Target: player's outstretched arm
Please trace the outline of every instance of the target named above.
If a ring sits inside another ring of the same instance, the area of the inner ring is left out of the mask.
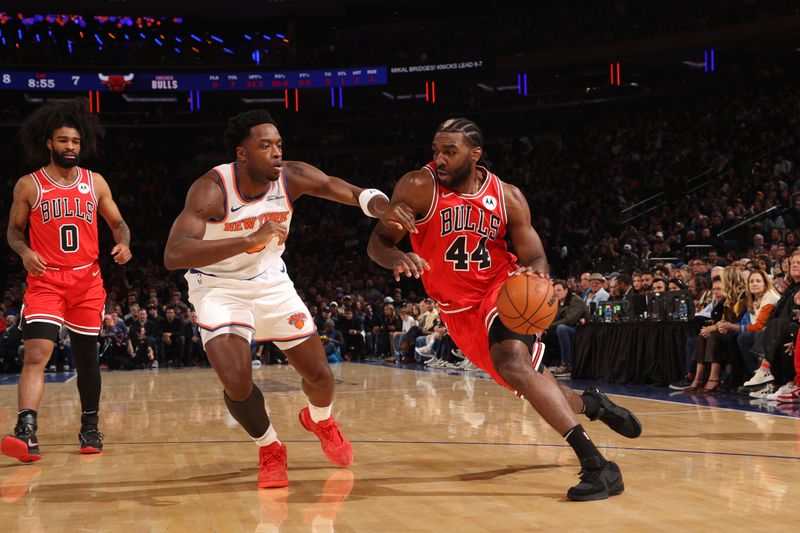
[[[117,264],[126,264],[132,257],[130,249],[131,233],[127,224],[124,220],[114,200],[109,186],[105,179],[99,173],[93,173],[93,181],[98,203],[98,210],[112,231],[116,245],[111,249],[111,254]]]
[[[14,188],[12,203],[7,230],[7,240],[11,249],[22,258],[24,267],[33,275],[39,275],[44,274],[47,262],[29,247],[26,241],[24,232],[29,220],[31,206],[36,202],[37,188],[31,177],[27,175],[18,180]]]
[[[347,205],[360,206],[367,216],[381,219],[399,229],[404,229],[408,231],[416,231],[413,217],[409,217],[404,211],[392,209],[385,194],[375,189],[364,189],[356,186],[340,178],[326,174],[319,169],[306,163],[294,161],[285,161],[283,166],[289,192],[293,201],[305,194],[329,200]]]
[[[419,277],[424,269],[431,269],[426,260],[411,252],[406,253],[397,248],[397,244],[409,231],[404,224],[400,229],[392,221],[382,217],[380,221],[374,228],[368,244],[367,251],[370,258],[383,267],[394,271],[395,280],[399,280],[401,275]],[[390,208],[387,212],[401,212],[404,217],[415,219],[417,215],[426,213],[429,209],[432,196],[433,184],[432,179],[419,171],[415,171],[407,174],[400,179],[393,192]]]
[[[287,229],[282,225],[272,221],[265,222],[254,232],[246,236],[215,240],[203,240],[207,221],[223,219],[225,215],[224,195],[220,187],[210,173],[197,180],[188,191],[184,209],[177,217],[170,231],[164,254],[165,265],[169,270],[197,268],[215,263],[255,248],[265,245],[273,239],[277,239],[281,245],[286,239]]]
[[[506,204],[508,234],[510,238],[521,267],[520,271],[532,274],[537,273],[546,277],[549,271],[548,263],[541,239],[531,224],[530,208],[524,196],[518,188],[512,185],[504,184],[504,193]]]

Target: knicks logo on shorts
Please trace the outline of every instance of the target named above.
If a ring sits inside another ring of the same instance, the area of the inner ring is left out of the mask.
[[[307,315],[301,312],[300,313],[296,313],[287,318],[289,324],[294,326],[299,330],[304,327],[305,323],[308,319]]]

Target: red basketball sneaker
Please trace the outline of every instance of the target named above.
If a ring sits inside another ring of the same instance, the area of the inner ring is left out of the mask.
[[[284,487],[288,485],[287,462],[287,454],[285,445],[277,441],[267,446],[259,447],[259,461],[258,488]]]
[[[23,419],[19,420],[16,426],[14,435],[5,436],[0,443],[0,450],[4,455],[15,458],[22,462],[28,463],[37,461],[42,458],[39,448],[38,440],[35,433],[37,428],[34,415],[27,414]]]
[[[338,466],[347,466],[351,464],[353,460],[353,452],[352,447],[348,440],[342,435],[338,428],[339,424],[335,422],[332,416],[326,420],[317,423],[311,419],[308,407],[304,407],[299,414],[299,420],[302,426],[307,430],[315,434],[319,439],[321,443],[323,451],[329,460]]]

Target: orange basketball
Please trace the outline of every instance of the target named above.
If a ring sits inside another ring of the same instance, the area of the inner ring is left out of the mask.
[[[558,309],[558,303],[553,285],[548,279],[528,276],[523,274],[510,277],[499,291],[496,305],[499,316],[505,326],[514,332],[525,335],[531,335],[540,333],[547,329],[554,319]]]

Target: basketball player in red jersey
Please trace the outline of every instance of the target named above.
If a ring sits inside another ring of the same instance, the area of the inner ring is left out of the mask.
[[[283,351],[302,378],[302,387],[309,401],[299,415],[301,425],[320,439],[325,455],[337,466],[346,466],[352,463],[353,450],[332,416],[334,379],[310,313],[298,295],[281,259],[295,203],[304,194],[360,207],[368,217],[380,217],[399,228],[401,224],[384,213],[389,206],[388,197],[377,190],[359,188],[303,162],[282,160],[282,139],[270,114],[262,110],[254,110],[231,117],[224,139],[235,162],[217,166],[198,179],[188,191],[185,206],[173,225],[165,250],[165,266],[170,269],[188,269],[189,299],[197,310],[202,340],[209,360],[223,385],[225,402],[229,411],[259,447],[258,488],[281,487],[288,485],[286,446],[281,443],[266,411],[263,394],[252,380],[250,340],[271,341]]]
[[[568,490],[568,497],[573,500],[597,500],[621,493],[624,488],[619,467],[602,456],[574,416],[583,413],[592,420],[600,419],[625,437],[636,438],[641,432],[641,424],[631,412],[614,404],[598,389],[588,389],[580,396],[559,385],[547,368],[542,365],[543,348],[534,336],[520,335],[506,328],[497,317],[496,302],[499,290],[511,275],[547,276],[548,264],[540,238],[532,226],[528,204],[519,189],[502,181],[479,163],[483,154],[483,134],[474,122],[461,118],[447,120],[437,128],[433,141],[433,161],[421,169],[406,174],[394,189],[391,208],[386,214],[407,227],[414,225],[410,236],[413,252],[405,253],[396,247],[407,231],[380,222],[374,230],[368,246],[369,256],[383,267],[393,269],[397,280],[402,275],[420,277],[429,295],[439,303],[440,313],[452,338],[466,356],[498,382],[528,400],[549,424],[562,435],[573,448],[582,466],[580,483]],[[507,234],[518,256],[508,252],[504,238]]]
[[[79,166],[80,159],[90,158],[96,150],[98,138],[103,133],[95,115],[88,112],[84,100],[76,100],[66,103],[46,104],[35,111],[22,125],[19,136],[30,163],[45,166],[20,178],[15,186],[7,234],[9,245],[22,259],[28,274],[28,285],[23,301],[21,328],[24,336],[24,364],[18,387],[18,419],[14,434],[2,438],[2,453],[26,463],[41,459],[37,436],[37,413],[44,391],[44,368],[51,354],[61,326],[68,327],[78,376],[77,380],[82,410],[79,438],[81,454],[102,452],[102,435],[98,429],[98,413],[101,384],[97,355],[97,342],[106,296],[98,264],[98,214],[102,216],[111,229],[116,243],[111,252],[116,264],[126,264],[131,258],[129,229],[112,197],[108,184],[101,175]],[[25,226],[29,226],[29,243],[25,238]]]

